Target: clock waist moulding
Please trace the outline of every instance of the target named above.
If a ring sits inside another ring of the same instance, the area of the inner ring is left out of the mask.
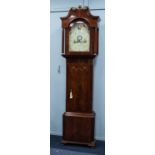
[[[99,30],[98,28],[99,16],[93,16],[90,12],[89,7],[79,7],[77,8],[71,8],[68,13],[67,17],[61,17],[62,25],[62,56],[66,58],[66,64],[67,62],[66,69],[66,111],[63,115],[63,136],[62,143],[67,143],[84,144],[90,146],[95,146],[94,132],[95,122],[95,114],[92,109],[93,75],[93,59],[98,53],[98,40]]]

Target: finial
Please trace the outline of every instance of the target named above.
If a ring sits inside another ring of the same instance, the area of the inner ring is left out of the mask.
[[[70,9],[75,10],[76,10],[76,7],[73,7]]]
[[[88,9],[88,6],[83,6],[83,9],[86,10]]]
[[[80,5],[79,4],[78,9],[82,9],[82,6]]]

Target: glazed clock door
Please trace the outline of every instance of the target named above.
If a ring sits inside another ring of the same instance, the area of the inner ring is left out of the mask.
[[[88,27],[87,24],[83,23],[85,22],[79,21],[78,22],[72,23],[70,25],[71,29],[70,27],[69,38],[69,52],[89,52],[90,50],[90,32]]]
[[[68,71],[67,80],[67,111],[74,112],[92,112],[92,103],[91,105],[92,99],[92,61],[88,60],[76,59],[77,60],[71,59],[67,61],[67,73]]]

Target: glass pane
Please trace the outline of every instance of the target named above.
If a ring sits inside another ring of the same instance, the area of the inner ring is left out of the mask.
[[[69,33],[69,51],[76,52],[89,52],[90,42],[90,32],[87,25],[83,22],[80,21],[78,22],[73,23],[69,26],[71,26],[71,31]]]

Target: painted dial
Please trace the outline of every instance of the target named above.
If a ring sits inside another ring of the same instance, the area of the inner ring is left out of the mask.
[[[90,32],[87,25],[83,22],[79,21],[80,22],[72,23],[71,25],[71,29],[69,33],[69,51],[72,52],[89,52],[90,44]]]

